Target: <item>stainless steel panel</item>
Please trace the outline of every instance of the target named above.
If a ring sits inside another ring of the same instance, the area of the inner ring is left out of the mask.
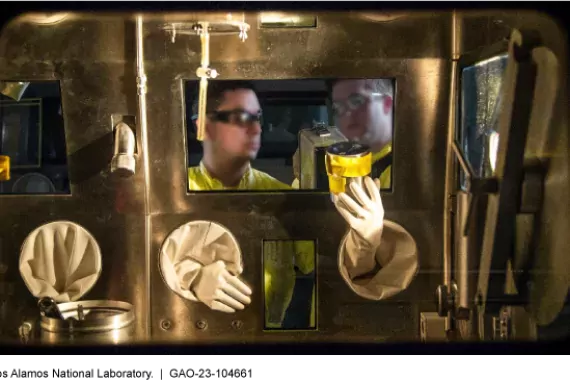
[[[103,262],[102,275],[95,286],[83,299],[112,299],[133,303],[136,312],[135,339],[144,339],[147,332],[145,250],[144,171],[138,171],[131,179],[120,180],[110,174],[110,165],[113,152],[112,115],[137,115],[136,88],[133,60],[135,55],[134,26],[127,18],[115,17],[80,16],[69,18],[56,25],[38,25],[16,20],[3,29],[0,38],[0,79],[25,79],[31,81],[52,79],[60,80],[71,191],[71,195],[16,195],[0,196],[0,261],[7,272],[1,280],[5,291],[0,297],[5,304],[0,309],[1,339],[17,337],[19,324],[25,319],[39,317],[36,302],[25,286],[18,269],[19,251],[26,235],[41,224],[63,219],[79,223],[92,233],[101,247]],[[140,148],[140,131],[137,125],[137,143]],[[142,166],[140,156],[136,160],[137,167]]]
[[[419,339],[419,310],[434,310],[432,294],[441,277],[441,262],[443,193],[449,73],[449,46],[450,18],[446,15],[412,15],[387,23],[379,23],[345,14],[319,14],[318,28],[314,30],[258,30],[255,16],[247,15],[246,19],[252,27],[247,40],[242,43],[237,36],[212,36],[210,48],[211,66],[219,72],[221,79],[268,79],[341,77],[396,78],[393,192],[383,193],[383,201],[389,218],[402,224],[417,240],[420,251],[420,273],[410,288],[392,300],[375,303],[363,300],[351,293],[339,275],[336,262],[338,245],[347,228],[334,208],[327,193],[292,192],[279,194],[256,193],[188,194],[182,79],[195,79],[195,71],[199,65],[199,37],[178,36],[173,44],[168,34],[160,29],[164,21],[148,21],[145,25],[145,64],[149,90],[148,97],[149,160],[152,169],[149,176],[152,237],[151,253],[152,303],[152,336],[161,340],[180,339],[205,341],[314,340],[362,341]],[[204,306],[190,303],[173,294],[161,279],[158,267],[158,251],[167,234],[185,222],[198,219],[218,221],[228,227],[241,244],[244,257],[244,277],[254,288],[253,303],[233,317],[212,312]],[[261,251],[262,239],[316,239],[319,253],[318,332],[293,332],[263,333],[263,319]],[[389,36],[398,33],[414,43],[396,44]],[[243,330],[235,331],[230,323],[237,318],[244,322]],[[208,329],[195,329],[197,320],[207,321]],[[166,320],[170,329],[164,330],[160,325]]]
[[[232,212],[230,219],[223,207],[185,214],[162,214],[152,216],[152,241],[151,252],[155,253],[151,262],[152,290],[152,336],[155,341],[197,341],[207,343],[277,341],[324,341],[353,342],[419,339],[419,309],[432,309],[432,297],[426,294],[426,288],[435,287],[440,276],[436,269],[421,272],[410,288],[386,302],[374,302],[363,299],[352,292],[340,277],[337,262],[338,245],[345,231],[341,217],[322,207],[305,212],[289,211],[286,206],[292,202],[285,201],[277,207],[265,205],[263,212],[254,206],[245,205],[246,212]],[[244,272],[240,277],[253,289],[252,303],[243,310],[232,314],[228,314],[212,311],[202,304],[183,299],[170,290],[161,277],[158,253],[164,240],[172,230],[191,220],[202,220],[206,218],[223,224],[235,235],[242,252]],[[317,237],[317,331],[264,331],[263,269],[262,264],[262,239],[282,239],[307,240]],[[429,268],[428,251],[435,249],[429,239],[412,221],[427,218],[426,213],[408,213],[402,212],[397,220],[417,238],[421,256],[421,266]],[[393,212],[388,217],[393,220],[395,216]]]
[[[337,246],[347,227],[332,205],[328,194],[300,192],[273,194],[188,194],[182,79],[194,79],[199,63],[199,37],[179,36],[174,40],[161,27],[168,21],[189,21],[196,15],[163,13],[143,15],[144,64],[148,81],[146,109],[138,109],[136,81],[135,15],[72,15],[55,25],[38,25],[15,20],[0,32],[0,80],[61,80],[61,84],[72,195],[66,196],[0,196],[0,337],[17,336],[18,325],[27,318],[37,316],[35,301],[26,289],[17,269],[19,249],[27,234],[42,223],[65,218],[86,227],[100,243],[103,257],[103,276],[86,298],[110,298],[135,304],[137,340],[200,342],[284,340],[373,341],[419,339],[420,312],[434,311],[433,292],[442,281],[446,150],[452,73],[452,13],[404,13],[389,19],[359,12],[344,13],[318,13],[317,29],[258,29],[256,14],[245,15],[252,28],[244,44],[236,36],[211,36],[211,63],[225,79],[273,79],[331,77],[391,77],[396,79],[393,190],[382,194],[387,218],[402,224],[415,238],[419,248],[420,272],[408,290],[385,302],[366,301],[353,294],[340,277],[336,265]],[[203,305],[190,303],[171,293],[159,274],[158,255],[162,242],[173,229],[186,222],[199,219],[214,220],[228,227],[238,240],[244,253],[245,278],[255,289],[253,304],[233,316],[212,312]],[[263,319],[261,251],[262,239],[316,239],[320,277],[317,312],[319,332],[262,333]],[[536,25],[561,60],[560,67],[567,67],[566,42],[556,24],[544,16],[525,12],[461,12],[460,54],[500,41],[512,26]],[[148,116],[147,130],[136,124],[137,170],[133,177],[120,181],[109,174],[113,152],[111,115],[138,115],[141,111]],[[559,128],[567,128],[567,114],[558,111]]]

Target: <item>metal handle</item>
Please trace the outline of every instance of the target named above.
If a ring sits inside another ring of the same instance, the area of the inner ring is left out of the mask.
[[[121,175],[127,177],[135,174],[136,161],[135,158],[135,146],[136,144],[134,132],[128,125],[121,121],[115,128],[114,155],[111,164],[111,172],[113,173],[117,172]]]
[[[473,211],[477,202],[479,195],[496,193],[498,190],[498,183],[497,179],[493,177],[487,178],[483,178],[476,176],[472,168],[461,149],[456,141],[453,141],[452,146],[454,152],[466,177],[466,190],[469,194],[469,204],[463,227],[463,236],[467,236],[472,218]]]

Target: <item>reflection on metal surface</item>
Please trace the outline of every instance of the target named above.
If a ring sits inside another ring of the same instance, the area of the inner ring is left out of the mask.
[[[0,93],[13,99],[17,101],[20,101],[30,83],[28,82],[12,82],[0,81]]]
[[[488,149],[489,153],[488,155],[489,159],[489,164],[491,168],[492,174],[494,174],[495,170],[498,151],[499,138],[499,134],[495,131],[492,131],[489,137],[489,145]]]
[[[59,23],[69,17],[71,15],[68,13],[36,13],[32,14],[28,14],[23,17],[22,20],[23,21],[29,22],[42,25],[54,25]]]
[[[58,307],[63,318],[54,318],[47,316],[41,316],[41,325],[42,329],[55,333],[88,333],[103,332],[121,329],[130,325],[134,322],[135,318],[134,310],[132,305],[128,303],[119,301],[99,300],[91,301],[79,301],[59,304]]]
[[[316,291],[317,287],[316,272],[316,253],[314,241],[275,240],[265,240],[263,244],[263,276],[265,315],[265,330],[311,330],[316,329]]]
[[[404,18],[408,15],[404,13],[400,13],[394,12],[396,13],[380,12],[355,12],[355,16],[361,17],[363,19],[375,22],[387,22],[395,20],[402,18]]]
[[[259,26],[262,28],[317,28],[317,17],[313,15],[297,14],[293,14],[281,12],[262,12],[259,16]]]
[[[9,181],[10,179],[10,157],[8,156],[0,155],[0,181]]]
[[[117,173],[123,177],[129,177],[135,174],[135,167],[136,163],[135,156],[135,152],[136,142],[133,130],[125,123],[121,122],[115,127],[114,138],[115,136],[114,147],[114,155],[111,164],[111,173]]]
[[[41,342],[58,343],[67,343],[74,342],[86,344],[92,343],[109,344],[127,343],[133,339],[133,330],[132,326],[135,320],[134,308],[130,303],[110,300],[95,300],[91,301],[82,301],[59,304],[63,319],[40,316]]]

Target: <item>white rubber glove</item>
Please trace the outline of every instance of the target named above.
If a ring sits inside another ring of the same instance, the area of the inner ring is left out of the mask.
[[[351,227],[346,241],[347,247],[346,251],[345,264],[349,273],[353,276],[357,276],[368,273],[376,267],[376,262],[375,253],[381,242],[384,220],[384,209],[382,203],[379,189],[380,185],[378,180],[373,180],[369,177],[365,177],[362,186],[355,182],[350,183],[349,188],[351,194],[357,201],[353,199],[347,193],[341,193],[337,196],[333,196],[333,201],[338,211]],[[378,264],[382,265],[385,263],[381,262]],[[367,189],[366,193],[363,187]],[[387,256],[386,261],[390,259]]]
[[[228,272],[223,261],[219,260],[202,268],[195,281],[192,289],[198,299],[213,310],[229,313],[244,309],[245,305],[252,303],[250,297],[252,290],[237,277]]]

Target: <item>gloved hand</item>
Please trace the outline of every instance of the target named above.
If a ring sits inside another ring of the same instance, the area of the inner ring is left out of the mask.
[[[382,233],[383,229],[384,211],[380,195],[380,184],[378,180],[373,180],[369,177],[365,177],[363,183],[364,186],[360,186],[357,182],[350,183],[349,188],[352,197],[346,193],[341,193],[337,196],[333,196],[333,201],[337,210],[347,222],[351,228],[347,237],[345,250],[346,254],[344,260],[349,273],[355,276],[361,275],[367,273],[376,267],[376,262],[375,253],[381,242]],[[385,264],[380,261],[380,265]],[[362,188],[365,187],[367,192]],[[354,197],[357,201],[351,198]]]
[[[380,243],[383,226],[384,212],[379,190],[380,186],[379,181],[366,176],[364,179],[364,187],[355,182],[350,183],[349,187],[351,194],[359,203],[355,202],[347,193],[341,193],[333,198],[335,206],[354,232],[369,245],[372,247],[378,247]],[[363,187],[367,189],[367,195]]]
[[[201,269],[192,289],[198,299],[213,310],[229,313],[244,309],[245,305],[252,303],[249,296],[253,293],[249,287],[242,282],[238,277],[231,274],[227,269],[223,261],[220,260],[205,266]]]

